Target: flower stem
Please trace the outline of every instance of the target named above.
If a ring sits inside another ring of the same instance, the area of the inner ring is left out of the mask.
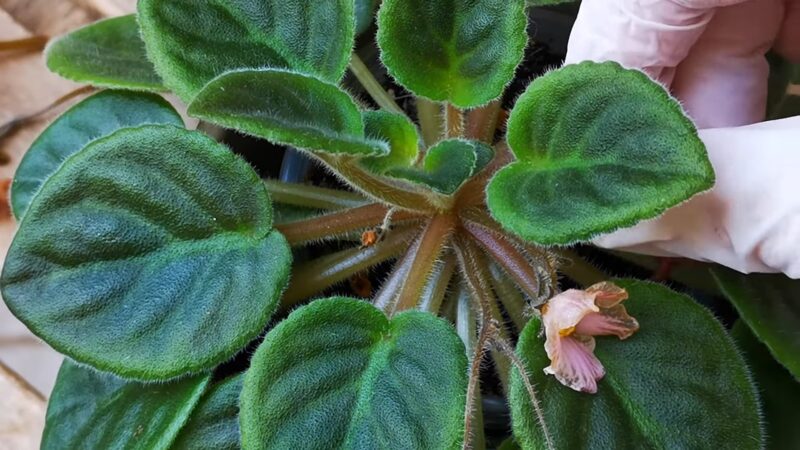
[[[397,297],[394,313],[417,307],[428,282],[429,277],[455,226],[456,220],[454,215],[436,215],[427,225],[420,238],[419,247],[414,255],[414,259],[409,269],[405,280]]]
[[[445,131],[445,136],[448,138],[453,138],[462,137],[464,134],[464,115],[462,110],[447,102],[445,109],[445,122],[446,126]]]
[[[352,208],[366,204],[369,201],[360,194],[342,190],[325,188],[299,183],[287,183],[272,179],[265,179],[264,184],[274,202],[315,209],[334,209]]]
[[[455,243],[455,248],[460,270],[462,274],[467,282],[477,301],[480,314],[479,321],[482,323],[490,320],[491,316],[491,308],[489,304],[493,299],[493,295],[487,278],[482,275],[482,269],[484,260],[484,256],[481,251],[471,239],[460,237]]]
[[[432,146],[440,139],[444,128],[443,115],[441,104],[419,97],[416,98],[417,113],[420,125],[423,140],[426,146]]]
[[[506,339],[495,338],[492,343],[492,346],[505,355],[517,370],[525,386],[538,421],[548,450],[556,450],[545,420],[543,411],[537,397],[535,389],[530,379],[530,377],[522,360],[516,353]]]
[[[508,332],[503,324],[504,320],[496,302],[496,298],[491,288],[489,267],[484,256],[478,246],[469,239],[462,238],[457,242],[456,250],[459,260],[460,267],[471,289],[476,306],[480,312],[479,320],[483,327],[489,322],[494,330],[493,335],[501,339],[508,339]],[[493,358],[495,359],[497,372],[504,390],[507,392],[508,386],[509,366],[507,360],[493,351]]]
[[[370,204],[334,212],[324,215],[307,219],[274,225],[276,229],[281,232],[291,245],[296,245],[328,238],[332,238],[356,231],[381,225],[389,210],[386,206],[379,204]],[[422,217],[408,211],[400,210],[392,213],[392,220],[395,224]]]
[[[379,83],[366,65],[358,56],[354,51],[349,64],[350,70],[373,99],[382,109],[395,113],[404,114],[404,112],[397,104],[394,99]]]
[[[500,381],[501,387],[504,393],[509,393],[510,362],[506,356],[495,349],[491,349],[491,355],[494,362],[496,373]],[[504,323],[505,321],[499,308],[495,300],[490,303],[491,322],[495,323],[496,333],[496,337],[503,339],[509,339],[509,333]]]
[[[382,241],[370,247],[349,249],[328,255],[301,265],[293,270],[291,282],[282,299],[281,303],[284,308],[290,308],[305,299],[349,277],[381,262],[397,256],[407,246],[407,242],[417,230],[415,227],[408,230],[394,230]]]
[[[465,345],[467,354],[469,358],[469,374],[464,415],[464,431],[461,449],[466,450],[481,447],[484,439],[482,426],[476,425],[473,432],[473,422],[482,422],[480,415],[482,412],[479,407],[480,403],[480,370],[486,351],[495,331],[492,322],[482,322],[480,334],[476,337],[476,317],[469,294],[462,286],[458,297],[456,327],[458,333]]]

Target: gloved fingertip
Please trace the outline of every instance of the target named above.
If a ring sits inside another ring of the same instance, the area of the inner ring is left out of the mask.
[[[795,279],[800,279],[800,210],[776,225],[760,245],[756,247],[757,256],[763,261],[766,266],[773,268],[777,271],[785,273],[789,277]]]
[[[800,63],[800,1],[794,1],[788,2],[783,25],[774,46],[774,50],[780,55],[793,63]]]

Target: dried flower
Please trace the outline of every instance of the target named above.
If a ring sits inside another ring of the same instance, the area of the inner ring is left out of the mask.
[[[629,338],[639,327],[638,322],[632,317],[628,315],[621,303],[629,297],[625,290],[609,282],[603,282],[594,285],[585,290],[568,290],[554,297],[543,307],[542,315],[546,336],[545,349],[552,364],[544,369],[545,373],[554,375],[561,383],[577,391],[592,393],[597,392],[597,382],[606,374],[601,363],[594,354],[595,340],[593,336],[606,335],[615,335],[621,339]]]

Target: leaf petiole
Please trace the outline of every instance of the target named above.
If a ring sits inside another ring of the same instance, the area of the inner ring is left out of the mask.
[[[336,189],[332,189],[299,183],[287,183],[272,179],[265,179],[264,184],[273,202],[315,209],[329,209],[333,210],[358,207],[368,203],[367,199],[357,193]]]
[[[382,109],[399,114],[405,114],[403,110],[398,106],[394,99],[381,85],[374,76],[366,65],[354,51],[350,58],[349,68],[352,74],[357,78],[360,83],[373,99]]]

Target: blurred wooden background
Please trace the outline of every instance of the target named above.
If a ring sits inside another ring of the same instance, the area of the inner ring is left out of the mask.
[[[13,317],[0,301],[0,450],[25,450],[38,448],[44,421],[46,398],[52,387],[61,359],[59,355],[28,332],[26,328]],[[3,125],[14,119],[42,110],[63,95],[80,87],[47,72],[41,52],[0,51],[0,256],[1,265],[17,224],[10,216],[7,204],[7,187],[20,159],[33,140],[52,119],[77,99],[3,134]],[[55,37],[75,28],[105,17],[127,14],[135,10],[135,0],[0,0],[0,42],[34,36]]]

